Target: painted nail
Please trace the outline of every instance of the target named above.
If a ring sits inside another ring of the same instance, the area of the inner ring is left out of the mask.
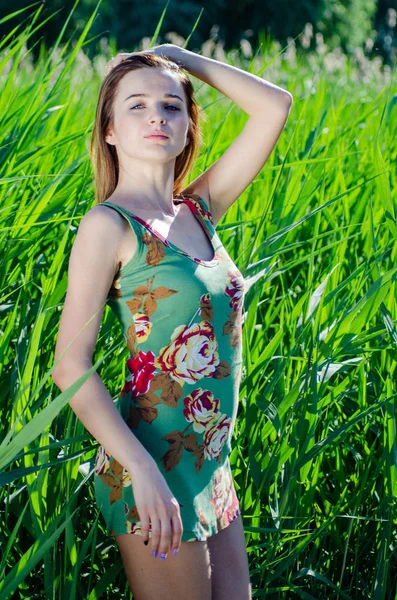
[[[160,558],[161,560],[165,560],[166,556],[166,555],[165,553],[161,553]]]
[[[155,550],[152,552],[152,555],[155,559],[157,556],[158,552],[159,551]]]
[[[148,540],[145,540],[144,543],[146,545],[148,545]]]
[[[173,555],[176,556],[178,552],[178,550],[179,549],[175,548],[173,550]]]

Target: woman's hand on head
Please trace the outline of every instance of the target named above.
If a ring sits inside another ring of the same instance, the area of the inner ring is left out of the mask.
[[[152,47],[152,48],[146,50],[128,53],[119,53],[107,63],[106,68],[106,76],[110,73],[113,68],[117,66],[127,58],[134,55],[139,54],[154,54],[159,56],[163,56],[167,58],[171,58],[171,56],[168,56],[167,51],[170,52],[175,46],[172,44],[160,44],[162,45]]]
[[[108,75],[114,67],[118,66],[121,62],[134,53],[118,53],[116,56],[109,61],[108,62],[106,66],[106,75]]]

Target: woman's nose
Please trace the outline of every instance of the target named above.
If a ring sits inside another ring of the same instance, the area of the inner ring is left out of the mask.
[[[162,109],[154,108],[153,111],[151,118],[150,116],[150,121],[152,122],[156,120],[160,121],[164,123],[166,121],[166,117]]]
[[[162,123],[165,123],[166,121],[164,117],[165,116],[159,115],[151,118],[151,122],[155,122],[158,121]]]

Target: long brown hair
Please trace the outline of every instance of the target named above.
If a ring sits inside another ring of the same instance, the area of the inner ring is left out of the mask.
[[[175,173],[173,193],[176,197],[183,188],[183,182],[199,153],[202,140],[199,118],[199,107],[194,98],[194,88],[187,74],[179,65],[165,57],[159,56],[152,53],[136,53],[128,57],[110,71],[103,80],[100,88],[92,136],[90,143],[90,157],[94,172],[95,202],[99,204],[108,199],[117,186],[118,180],[119,163],[115,146],[107,143],[105,139],[109,128],[113,123],[114,101],[119,81],[127,72],[145,67],[149,67],[172,71],[178,74],[186,96],[189,119],[188,135],[191,140],[175,161]]]

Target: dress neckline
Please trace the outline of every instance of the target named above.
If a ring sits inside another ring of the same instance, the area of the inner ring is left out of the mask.
[[[119,205],[107,200],[103,201],[102,204],[114,206],[124,211],[147,229],[166,246],[172,249],[183,256],[198,264],[209,267],[213,267],[219,264],[219,260],[217,256],[217,252],[212,241],[213,239],[202,216],[192,200],[188,196],[190,195],[177,194],[175,199],[173,199],[173,204],[186,203],[193,214],[197,218],[209,240],[214,253],[213,258],[209,260],[205,260],[192,256],[168,240],[143,219],[132,212],[123,206]]]

